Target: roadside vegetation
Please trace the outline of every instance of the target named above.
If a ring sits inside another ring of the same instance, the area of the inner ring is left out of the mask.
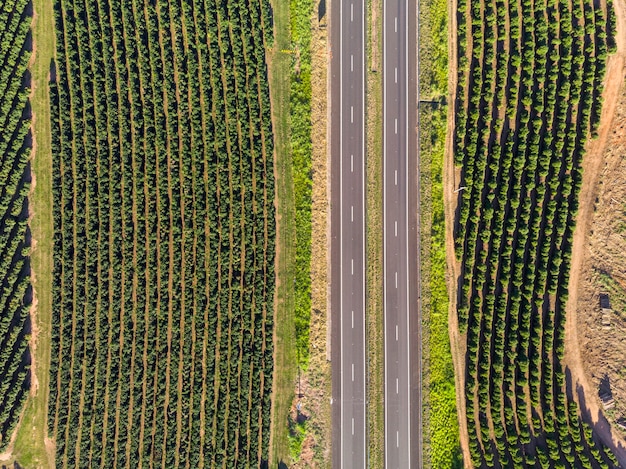
[[[54,252],[52,353],[48,424],[51,437],[56,441],[56,467],[260,467],[268,460],[273,361],[275,238],[273,136],[265,52],[273,40],[270,2],[221,1],[55,0],[57,51],[51,86],[52,113]]]
[[[423,448],[424,466],[445,469],[462,467],[457,416],[454,373],[448,329],[448,293],[446,282],[445,224],[442,180],[448,109],[447,99],[448,95],[448,9],[446,0],[421,0],[419,33],[420,95],[422,102],[419,108],[421,211],[421,259],[423,334],[423,349],[424,443]]]
[[[30,83],[27,68],[31,55],[30,45],[27,41],[32,18],[27,0],[6,0],[0,6],[0,113],[0,453],[6,449],[22,414],[23,406],[29,392],[31,380],[30,370],[31,354],[29,343],[31,328],[30,312],[32,300],[30,253],[29,204],[28,198],[31,182],[29,159],[32,145],[29,94]]]
[[[607,54],[614,50],[615,15],[610,4],[607,18],[605,2],[584,1],[572,3],[566,0],[482,1],[458,1],[458,77],[454,163],[461,169],[455,230],[455,247],[461,271],[458,317],[460,337],[466,343],[464,395],[471,462],[474,467],[547,467],[605,468],[618,466],[614,455],[597,440],[591,427],[582,421],[563,363],[565,310],[568,295],[572,242],[582,178],[581,162],[585,154],[585,143],[596,131],[602,106],[601,97]]]
[[[290,0],[291,48],[292,63],[291,69],[290,114],[292,169],[294,188],[296,249],[295,304],[296,351],[298,364],[301,369],[306,369],[309,362],[309,344],[311,313],[311,229],[312,185],[311,167],[312,155],[311,128],[311,16],[313,9],[313,0]]]
[[[290,410],[294,395],[294,384],[297,374],[298,366],[296,358],[295,315],[295,298],[293,285],[295,281],[295,214],[290,135],[289,97],[291,84],[290,25],[290,0],[274,0],[272,4],[274,39],[272,48],[267,52],[275,141],[276,211],[277,224],[276,251],[276,290],[274,336],[275,363],[273,383],[270,448],[270,467],[276,467],[289,461],[290,455]]]

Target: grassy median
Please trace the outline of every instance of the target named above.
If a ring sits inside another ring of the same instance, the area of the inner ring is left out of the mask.
[[[368,451],[369,467],[384,467],[384,352],[383,348],[384,336],[383,305],[383,205],[382,116],[382,10],[383,0],[368,0],[367,59],[367,111],[366,131],[367,159],[366,163],[367,179],[366,195],[367,213],[367,238],[366,243],[367,265],[366,331],[367,337],[367,397]]]

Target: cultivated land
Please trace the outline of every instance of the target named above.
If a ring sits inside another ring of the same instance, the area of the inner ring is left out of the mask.
[[[56,75],[52,86],[53,186],[55,223],[52,350],[48,429],[56,442],[56,466],[178,467],[221,466],[259,467],[268,458],[273,359],[274,246],[275,241],[273,139],[265,52],[273,37],[268,2],[130,1],[66,1],[56,1],[57,50]]]
[[[458,328],[453,334],[457,350],[466,350],[463,366],[465,415],[471,464],[477,467],[507,467],[523,464],[545,467],[611,467],[616,461],[614,454],[593,438],[591,427],[582,422],[563,361],[565,333],[565,312],[573,236],[582,176],[581,165],[588,136],[596,129],[601,109],[601,94],[608,51],[614,49],[615,18],[610,7],[607,20],[606,5],[587,1],[576,4],[561,0],[510,2],[504,0],[475,2],[459,1],[457,37],[459,65],[456,110],[455,163],[461,168],[455,184],[460,190],[454,228],[456,253],[459,261]]]
[[[0,103],[0,453],[7,449],[21,415],[31,384],[29,335],[31,331],[30,311],[32,299],[32,290],[30,278],[30,252],[31,236],[28,224],[29,212],[28,196],[31,184],[29,157],[32,144],[29,96],[29,77],[26,71],[31,55],[31,42],[28,34],[32,19],[32,13],[27,0],[6,0],[0,6]]]

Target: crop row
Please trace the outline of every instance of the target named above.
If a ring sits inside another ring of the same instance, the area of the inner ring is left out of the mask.
[[[566,391],[567,371],[563,369],[564,326],[573,233],[582,177],[581,166],[586,140],[596,131],[601,109],[601,94],[608,53],[614,50],[615,19],[611,11],[605,16],[606,6],[589,1],[549,0],[485,0],[478,2],[461,0],[458,5],[459,82],[457,93],[455,163],[461,167],[461,187],[455,230],[455,247],[462,266],[461,290],[458,312],[460,330],[466,338],[466,407],[471,457],[475,467],[609,467],[615,464],[614,455],[592,437],[592,432],[580,418],[574,397]]]
[[[160,0],[56,0],[55,5],[57,32],[56,81],[52,83],[54,179],[54,287],[49,433],[56,441],[56,467],[257,467],[268,458],[270,402],[273,366],[274,213],[273,146],[265,50],[271,34],[271,12],[268,1]]]
[[[28,225],[28,195],[30,188],[30,172],[28,160],[30,155],[29,138],[30,122],[28,98],[29,91],[26,79],[26,68],[31,55],[27,45],[27,37],[32,19],[27,10],[27,0],[6,0],[0,4],[0,104],[0,452],[5,449],[18,422],[30,385],[30,353],[28,342],[30,331],[30,311],[32,292],[30,281],[30,237]]]

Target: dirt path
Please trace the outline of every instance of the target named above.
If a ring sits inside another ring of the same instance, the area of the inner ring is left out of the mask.
[[[449,312],[448,317],[450,344],[455,376],[457,409],[461,449],[463,453],[463,459],[466,469],[471,467],[464,395],[465,383],[465,343],[464,338],[459,332],[456,310],[457,290],[457,280],[460,275],[460,266],[455,256],[453,228],[457,203],[455,191],[460,181],[460,177],[454,165],[454,118],[456,103],[456,92],[458,72],[456,35],[457,25],[457,0],[452,0],[448,5],[449,26],[448,31],[449,62],[448,101],[450,103],[448,108],[446,144],[444,159],[443,186],[445,214],[446,238],[447,281],[449,301]]]
[[[578,336],[577,314],[578,288],[584,257],[586,243],[594,210],[594,205],[598,189],[598,178],[604,163],[603,155],[610,132],[624,79],[624,67],[626,59],[626,13],[624,0],[616,0],[614,4],[617,17],[617,33],[616,37],[617,51],[608,61],[603,95],[604,101],[598,133],[598,137],[590,142],[583,163],[583,177],[579,209],[574,237],[568,301],[566,307],[565,344],[565,353],[564,362],[570,370],[573,384],[582,388],[582,392],[585,397],[586,417],[596,424],[605,418],[600,414],[599,402],[597,398],[591,397],[597,395],[585,376]],[[608,425],[595,425],[595,429],[604,443],[614,450],[622,465],[626,465],[626,443],[616,435],[612,435]]]

